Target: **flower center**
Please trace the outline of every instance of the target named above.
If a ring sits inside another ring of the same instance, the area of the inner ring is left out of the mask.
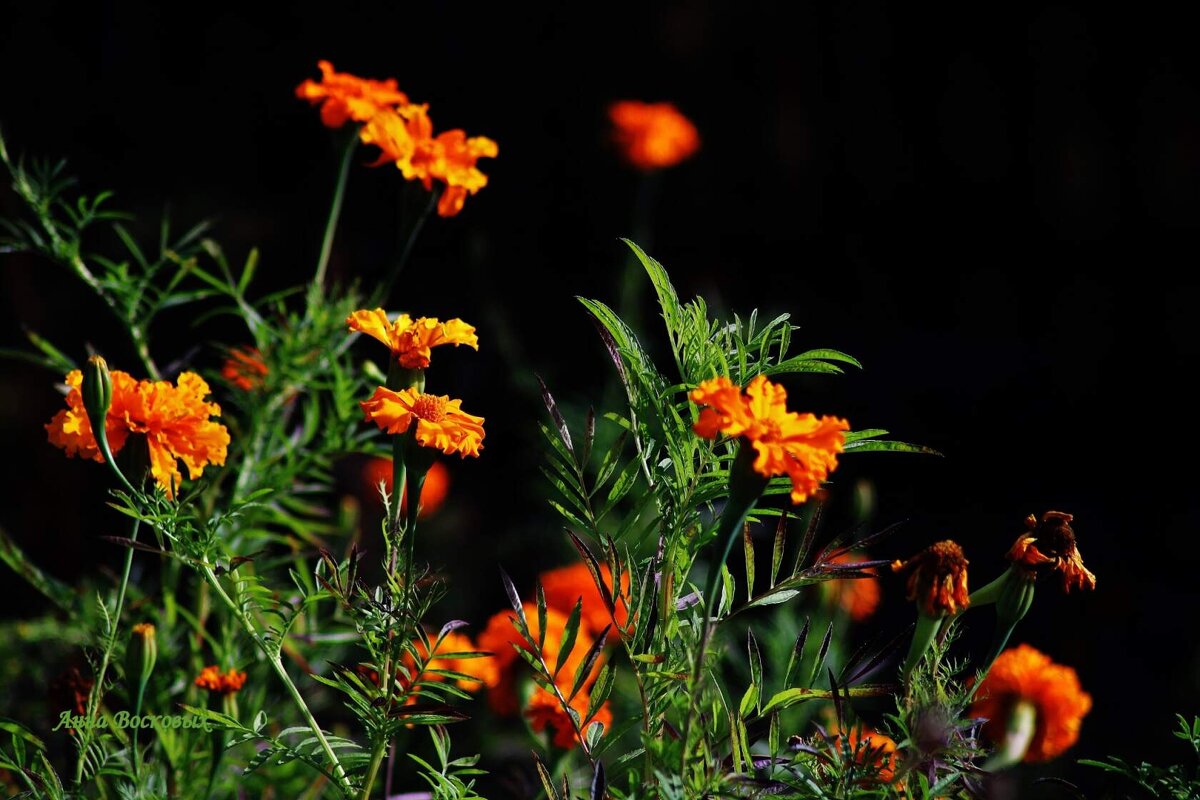
[[[946,540],[932,545],[927,551],[929,555],[928,566],[937,575],[955,574],[964,570],[968,563],[960,546],[952,540]]]
[[[440,422],[446,415],[446,409],[448,398],[425,394],[419,394],[413,404],[412,409],[413,413],[420,418],[430,422]]]

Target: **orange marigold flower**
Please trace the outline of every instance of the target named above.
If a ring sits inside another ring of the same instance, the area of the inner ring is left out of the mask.
[[[826,581],[821,584],[828,602],[842,608],[854,622],[862,622],[871,616],[877,608],[880,600],[880,583],[878,578],[850,578]],[[836,564],[857,563],[869,560],[866,554],[858,552],[848,552],[834,558],[831,562]]]
[[[671,167],[690,157],[700,148],[700,137],[693,123],[671,103],[649,103],[627,100],[613,103],[609,108],[609,117],[613,127],[613,137],[624,158],[634,167],[644,170]]]
[[[460,657],[466,653],[480,652],[478,648],[467,635],[451,630],[436,646],[432,658],[427,661],[423,672],[414,676],[415,665],[411,653],[405,652],[401,659],[404,670],[397,675],[398,683],[404,689],[416,682],[441,682],[446,678],[437,671],[457,672],[471,677],[455,679],[456,686],[468,691],[474,691],[485,685],[495,685],[498,671],[494,657],[468,658]],[[413,642],[415,649],[423,659],[427,657],[425,647],[419,639]],[[413,694],[408,701],[415,702],[417,696]]]
[[[1006,557],[1030,575],[1043,571],[1061,573],[1063,589],[1068,592],[1073,588],[1095,589],[1096,577],[1084,565],[1076,544],[1076,538],[1071,524],[1073,515],[1061,512],[1047,511],[1039,522],[1035,515],[1029,515],[1025,521],[1027,533],[1020,535]]]
[[[203,400],[211,392],[208,385],[197,373],[182,372],[174,385],[166,381],[139,381],[123,371],[111,371],[112,401],[106,419],[107,441],[114,454],[121,450],[131,433],[143,435],[148,446],[151,472],[168,497],[173,499],[175,487],[183,480],[177,462],[182,461],[187,468],[190,479],[197,479],[208,464],[223,465],[230,440],[227,428],[209,418],[220,414],[220,405]],[[50,443],[65,450],[68,455],[103,462],[81,395],[82,373],[75,369],[65,377],[70,390],[66,398],[68,409],[60,410],[46,427]]]
[[[556,695],[538,686],[531,696],[524,714],[529,718],[532,729],[538,733],[552,727],[554,732],[552,741],[555,746],[568,750],[574,748],[579,741],[571,718],[563,708]],[[612,725],[612,715],[610,705],[607,700],[597,709],[595,715],[589,719],[587,715],[590,700],[587,691],[581,690],[569,702],[570,707],[578,713],[582,729],[586,735],[588,727],[596,722],[602,723],[606,732],[610,730]],[[570,690],[563,690],[563,697],[567,696]]]
[[[868,728],[857,726],[846,735],[846,744],[854,757],[854,761],[860,768],[868,767],[875,772],[874,778],[860,780],[860,786],[872,783],[891,783],[895,778],[898,745],[891,737]],[[834,740],[840,750],[842,736],[836,726],[830,729],[830,734],[836,734]]]
[[[388,346],[401,366],[410,369],[423,369],[429,366],[432,347],[444,345],[466,345],[478,351],[478,339],[474,327],[456,318],[443,322],[435,318],[422,317],[414,319],[403,313],[393,322],[388,320],[387,314],[381,307],[373,310],[359,310],[352,313],[345,321],[351,330],[363,333]]]
[[[382,429],[391,434],[405,433],[416,422],[415,440],[423,446],[436,448],[447,454],[458,453],[462,456],[478,456],[484,439],[483,418],[465,413],[460,408],[461,400],[421,393],[411,387],[398,392],[379,386],[371,399],[360,403],[368,420],[373,421]]]
[[[786,407],[786,390],[759,374],[744,392],[724,376],[702,382],[691,394],[691,402],[704,406],[694,427],[695,434],[707,438],[715,438],[720,434],[742,437],[752,445],[757,454],[752,468],[764,477],[786,474],[790,476],[793,486],[791,497],[792,503],[801,503],[820,488],[821,484],[837,466],[837,454],[843,451],[845,431],[849,429],[848,421],[830,416],[817,417],[810,413],[789,412]]]
[[[257,348],[246,346],[230,349],[222,368],[222,377],[235,386],[245,391],[253,391],[262,387],[264,378],[269,370],[263,361],[261,352]]]
[[[994,743],[1004,740],[1009,717],[1019,703],[1030,703],[1035,709],[1035,729],[1023,759],[1030,762],[1048,761],[1060,755],[1077,741],[1082,719],[1092,708],[1092,697],[1082,690],[1076,671],[1070,667],[1054,663],[1048,656],[1026,644],[1004,651],[995,661],[983,682],[970,712],[973,717],[988,718],[983,731]]]
[[[203,668],[200,674],[194,681],[195,685],[206,690],[223,694],[231,694],[240,690],[245,684],[247,677],[246,673],[230,668],[227,673],[222,674],[218,666],[211,665]]]
[[[917,602],[922,612],[931,617],[956,614],[970,606],[967,569],[968,563],[961,547],[951,539],[935,543],[903,563],[897,559],[891,566],[893,571],[907,573],[907,600]]]
[[[421,491],[418,518],[425,518],[438,510],[447,496],[450,483],[449,470],[441,461],[435,461],[429,468]],[[362,470],[363,482],[370,496],[378,499],[378,486],[382,482],[389,493],[393,491],[393,459],[382,457],[373,457],[366,462]],[[407,488],[406,486],[401,501],[401,515],[407,512]]]
[[[399,91],[396,80],[391,78],[383,81],[359,78],[353,74],[336,72],[329,61],[322,60],[317,63],[322,75],[321,81],[306,80],[296,87],[296,96],[313,104],[321,103],[321,116],[323,124],[331,128],[340,128],[348,119],[365,123],[381,110],[397,104],[403,105],[409,103],[407,95]]]
[[[581,618],[590,629],[598,633],[613,622],[614,616],[618,627],[624,627],[628,618],[628,606],[626,598],[629,590],[629,576],[627,572],[622,574],[621,589],[619,596],[612,596],[612,573],[607,564],[600,565],[601,577],[614,600],[614,614],[610,614],[588,567],[581,562],[543,572],[539,577],[548,607],[568,615],[572,612],[577,601],[582,599]]]

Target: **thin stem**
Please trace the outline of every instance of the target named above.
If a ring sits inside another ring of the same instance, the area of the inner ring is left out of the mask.
[[[380,740],[373,749],[371,761],[367,771],[360,797],[360,800],[369,800],[371,795],[373,786],[383,758],[385,749],[387,749],[388,740]]]
[[[396,281],[405,267],[413,249],[417,238],[431,212],[436,206],[443,190],[440,184],[435,184],[429,196],[429,200],[410,231],[396,263],[382,285],[375,302],[382,303],[386,302]]]
[[[350,165],[358,141],[357,126],[344,146],[332,202],[326,225],[314,280],[314,284],[319,288],[323,288],[330,256],[344,198]]]

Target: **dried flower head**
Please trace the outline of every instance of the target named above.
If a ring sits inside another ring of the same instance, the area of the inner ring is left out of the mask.
[[[613,103],[609,108],[609,117],[613,127],[613,139],[625,160],[637,169],[648,170],[671,167],[691,157],[700,147],[700,137],[694,124],[671,103],[649,103],[627,100]]]
[[[907,574],[907,599],[918,603],[923,614],[932,617],[956,614],[968,607],[970,602],[969,598],[967,568],[968,564],[961,547],[951,539],[936,543],[904,562],[897,560],[892,565],[892,571]]]
[[[412,318],[403,313],[393,322],[388,320],[387,313],[381,307],[371,310],[359,310],[352,313],[346,321],[351,330],[363,333],[388,346],[400,366],[409,369],[425,369],[430,365],[431,348],[444,345],[465,345],[478,351],[478,339],[474,327],[457,318],[443,322],[435,318]]]
[[[759,374],[744,392],[724,376],[702,382],[690,395],[693,403],[704,406],[694,427],[695,434],[707,438],[715,438],[721,434],[743,438],[755,450],[754,471],[765,477],[788,474],[792,482],[791,501],[800,504],[820,488],[821,484],[837,466],[837,454],[843,451],[844,432],[850,428],[847,421],[830,416],[818,417],[810,413],[803,414],[786,410],[786,389]]]
[[[317,63],[322,75],[321,81],[306,80],[296,87],[296,96],[313,104],[321,104],[321,118],[324,125],[331,128],[339,128],[348,120],[365,123],[382,110],[394,105],[409,104],[407,95],[399,91],[395,78],[382,81],[360,78],[352,74],[336,72],[329,61],[321,60]]]
[[[421,393],[411,388],[397,392],[379,386],[372,398],[361,403],[367,420],[375,422],[380,428],[391,434],[405,433],[415,421],[416,426],[415,441],[422,446],[435,448],[447,454],[458,453],[462,456],[478,456],[485,434],[483,428],[484,418],[462,412],[459,399]]]
[[[1067,593],[1073,588],[1095,589],[1096,577],[1084,565],[1076,544],[1076,538],[1071,524],[1073,515],[1061,512],[1047,511],[1039,521],[1032,513],[1025,519],[1026,533],[1019,536],[1006,557],[1030,576],[1043,572],[1057,572],[1061,574],[1063,588]]]
[[[986,718],[983,733],[995,743],[1004,739],[1010,716],[1018,704],[1027,703],[1033,706],[1035,713],[1035,727],[1024,756],[1024,761],[1035,762],[1052,760],[1077,742],[1082,719],[1092,708],[1092,698],[1082,690],[1076,671],[1072,667],[1056,664],[1046,655],[1026,644],[1004,651],[995,661],[980,687],[970,712],[972,716]]]

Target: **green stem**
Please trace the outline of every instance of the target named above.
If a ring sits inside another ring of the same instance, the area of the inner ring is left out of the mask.
[[[373,786],[383,759],[384,753],[387,747],[387,740],[382,740],[376,744],[372,754],[372,758],[368,768],[360,797],[360,800],[369,800],[372,793]]]
[[[417,238],[427,219],[437,204],[443,191],[440,184],[435,184],[429,196],[429,200],[410,231],[396,263],[382,285],[376,297],[376,303],[385,303],[396,281],[405,267],[413,249]]]
[[[327,221],[316,271],[313,282],[319,288],[323,288],[330,256],[344,198],[352,157],[358,142],[357,125],[343,148],[342,156],[333,198]]]

